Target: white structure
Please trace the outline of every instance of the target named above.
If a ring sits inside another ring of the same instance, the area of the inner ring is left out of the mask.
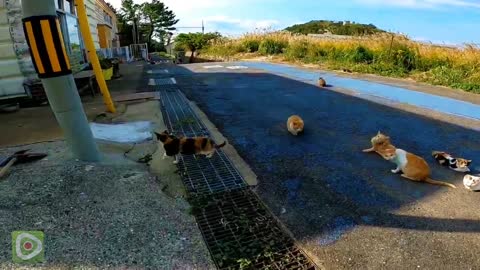
[[[21,9],[21,0],[0,0],[0,100],[26,96],[28,95],[22,84],[27,80],[37,78],[31,60],[27,44],[24,35],[21,20],[23,16]],[[60,18],[63,35],[71,62],[73,71],[80,70],[87,62],[83,43],[78,25],[74,0],[49,0],[55,2],[57,9],[57,14]],[[103,14],[99,22],[101,10],[99,11],[95,0],[85,0],[88,19],[93,40],[96,48],[100,50],[99,37],[97,31],[97,25],[104,23],[104,19]],[[116,32],[116,24],[114,28]]]

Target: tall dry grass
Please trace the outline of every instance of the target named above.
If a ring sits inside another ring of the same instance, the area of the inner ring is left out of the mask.
[[[226,38],[216,41],[201,52],[206,56],[217,59],[239,59],[247,54],[260,55],[276,55],[286,61],[321,64],[324,68],[337,69],[349,69],[356,72],[376,74],[397,77],[409,77],[420,81],[457,88],[473,92],[480,93],[480,49],[471,45],[467,45],[462,48],[445,47],[415,42],[402,35],[382,34],[364,37],[332,38],[321,38],[296,35],[285,32],[275,32],[271,33],[250,33],[234,39]]]

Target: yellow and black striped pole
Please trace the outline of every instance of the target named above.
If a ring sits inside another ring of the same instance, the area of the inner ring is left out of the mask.
[[[50,15],[43,16],[32,16],[23,19],[23,24],[25,36],[31,53],[33,63],[39,78],[48,78],[61,76],[71,74],[71,69],[69,59],[65,47],[58,17]]]
[[[50,105],[61,128],[68,145],[72,151],[75,158],[86,161],[98,161],[100,156],[81,102],[72,74],[69,59],[66,51],[60,26],[58,19],[56,15],[55,0],[22,0],[23,22],[24,31],[27,42],[35,69],[43,85]]]

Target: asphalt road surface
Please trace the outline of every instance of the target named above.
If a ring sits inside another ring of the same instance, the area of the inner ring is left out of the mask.
[[[223,67],[205,68],[206,63],[175,67],[170,71],[189,99],[196,102],[256,173],[259,180],[257,191],[263,200],[293,233],[305,250],[327,269],[480,269],[480,193],[468,192],[462,185],[463,175],[436,165],[430,154],[432,150],[448,151],[474,160],[473,168],[480,168],[480,144],[478,132],[447,122],[439,121],[334,91],[321,89],[311,84],[253,68],[228,69],[224,63]],[[389,172],[396,166],[375,154],[365,154],[360,150],[370,147],[370,138],[380,130],[389,135],[396,146],[424,157],[433,169],[433,179],[444,180],[457,185],[457,189],[411,182]],[[295,137],[286,131],[286,119],[293,114],[298,114],[304,119],[306,127],[303,135]]]

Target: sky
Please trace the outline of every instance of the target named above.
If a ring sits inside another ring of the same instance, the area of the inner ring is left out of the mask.
[[[180,28],[184,27],[201,27],[203,19],[206,33],[217,31],[226,35],[236,36],[248,32],[265,29],[280,30],[293,24],[307,22],[311,20],[330,20],[341,21],[345,20],[368,24],[372,23],[384,30],[406,34],[412,39],[442,44],[480,43],[480,0],[333,0],[230,0],[164,0],[163,2],[175,13],[180,20],[177,26],[179,32],[190,32],[201,31],[201,29]],[[121,5],[121,0],[105,0],[118,9]],[[145,2],[141,0],[133,0],[138,3]]]

